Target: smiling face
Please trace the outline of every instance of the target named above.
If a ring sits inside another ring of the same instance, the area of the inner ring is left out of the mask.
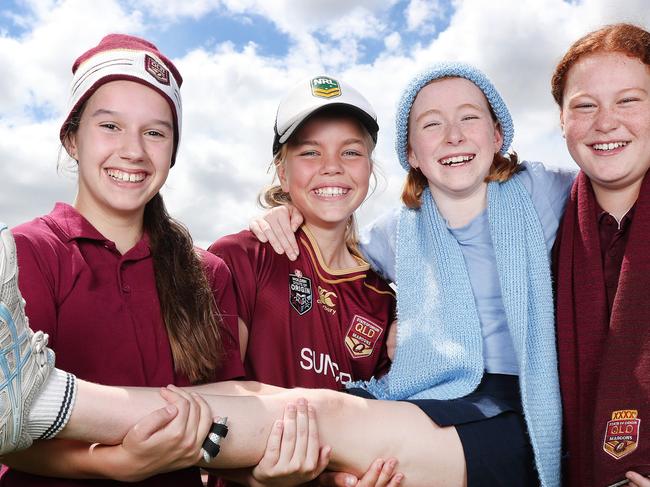
[[[370,145],[370,137],[365,134],[359,122],[355,118],[326,117],[316,115],[307,121],[292,138],[288,143],[285,162],[277,167],[282,190],[290,194],[292,202],[304,217],[307,224],[323,228],[340,228],[345,229],[348,219],[364,200],[367,194],[371,172]]]
[[[602,52],[584,56],[571,67],[567,75],[561,112],[561,122],[568,149],[575,161],[590,178],[595,191],[623,190],[636,187],[638,191],[644,176],[650,166],[650,68],[639,60],[619,53]]]
[[[414,101],[409,117],[408,159],[411,166],[419,169],[427,179],[434,198],[445,196],[455,198],[464,198],[485,190],[486,186],[485,179],[490,170],[495,154],[500,150],[503,138],[492,117],[486,98],[480,89],[472,82],[463,78],[447,78],[434,81],[421,89]]]
[[[152,89],[139,83],[120,80],[104,84],[88,99],[83,110],[78,129],[67,138],[65,145],[69,154],[78,161],[78,191],[75,206],[84,216],[92,221],[94,215],[100,213],[110,216],[135,216],[142,217],[146,203],[156,195],[166,180],[170,167],[173,148],[173,116],[169,105],[163,97]]]

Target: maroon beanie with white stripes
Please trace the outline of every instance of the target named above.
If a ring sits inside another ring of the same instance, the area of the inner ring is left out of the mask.
[[[99,44],[81,55],[72,66],[73,78],[66,118],[60,130],[60,138],[63,143],[71,119],[98,88],[108,82],[118,80],[128,80],[143,84],[153,89],[163,96],[169,104],[174,118],[174,147],[172,157],[172,167],[174,164],[181,132],[182,108],[180,89],[182,77],[172,62],[160,52],[155,45],[143,39],[133,36],[121,34],[109,34],[102,39]]]

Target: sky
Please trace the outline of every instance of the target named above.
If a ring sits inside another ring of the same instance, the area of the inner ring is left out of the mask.
[[[62,155],[58,135],[67,102],[73,61],[110,32],[128,33],[149,39],[173,60],[183,76],[183,131],[177,161],[162,192],[170,212],[188,226],[198,245],[206,246],[219,237],[246,228],[250,218],[261,211],[256,203],[258,192],[273,180],[269,168],[276,108],[285,92],[301,80],[325,74],[346,81],[363,93],[377,110],[380,128],[379,141],[374,157],[379,174],[377,187],[358,212],[361,225],[398,204],[404,174],[394,153],[394,112],[398,97],[409,79],[434,61],[466,61],[482,69],[495,84],[512,112],[516,133],[513,146],[521,159],[542,161],[553,167],[574,167],[559,130],[559,112],[550,94],[550,78],[554,67],[570,44],[582,35],[604,24],[627,21],[650,29],[650,11],[645,0],[608,1],[604,0],[272,0],[0,0],[0,219],[12,226],[49,212],[56,201],[73,202],[76,190],[74,166]]]

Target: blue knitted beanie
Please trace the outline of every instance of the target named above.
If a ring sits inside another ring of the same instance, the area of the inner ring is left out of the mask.
[[[514,128],[511,116],[505,103],[486,75],[476,68],[468,64],[457,62],[446,62],[433,65],[413,78],[402,94],[397,107],[396,122],[396,149],[400,163],[407,172],[410,168],[407,154],[408,132],[408,125],[410,110],[419,91],[430,81],[446,77],[458,77],[467,79],[475,84],[484,94],[497,118],[503,133],[503,143],[500,151],[503,155],[508,151],[514,135]]]

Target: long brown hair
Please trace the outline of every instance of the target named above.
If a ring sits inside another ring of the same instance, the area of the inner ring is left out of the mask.
[[[154,267],[156,285],[163,320],[167,330],[173,358],[175,370],[185,375],[192,383],[207,382],[213,379],[223,360],[223,345],[219,331],[222,321],[202,263],[194,247],[192,238],[186,227],[168,214],[161,194],[157,193],[145,206],[143,227],[149,238]],[[64,140],[69,141],[71,136],[78,130],[85,104],[71,117]]]

